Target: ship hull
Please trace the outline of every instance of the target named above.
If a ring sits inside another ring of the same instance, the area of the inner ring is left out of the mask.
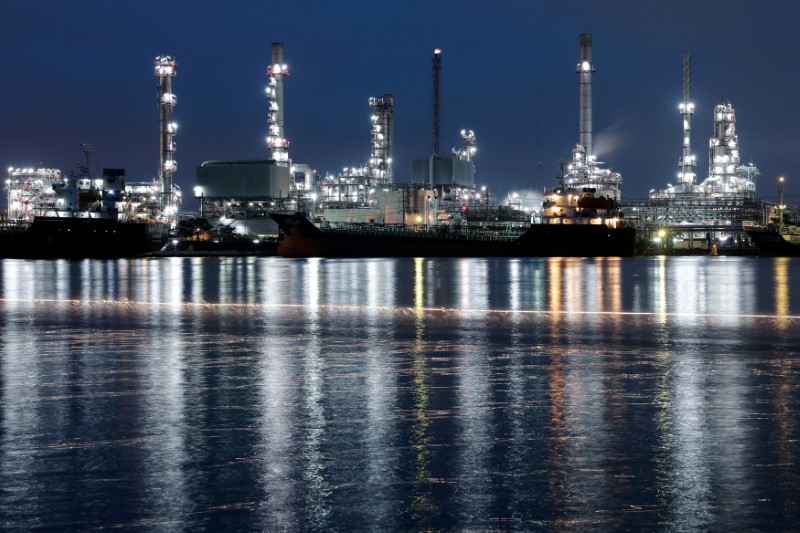
[[[0,233],[0,257],[5,258],[42,259],[119,258],[134,257],[162,249],[167,240],[170,227],[166,224],[150,222],[123,222],[113,219],[66,217],[38,217],[25,229],[4,228]]]
[[[758,251],[758,256],[769,257],[796,257],[800,256],[800,246],[786,241],[778,232],[762,229],[756,230],[748,230],[748,234],[756,247]]]
[[[601,257],[632,256],[634,252],[635,232],[633,228],[612,228],[602,225],[576,224],[534,224],[518,237],[505,239],[489,230],[463,234],[443,226],[435,231],[380,231],[377,226],[365,227],[365,231],[323,231],[316,227],[305,217],[297,215],[271,214],[284,234],[277,250],[278,255],[285,257],[472,257]]]

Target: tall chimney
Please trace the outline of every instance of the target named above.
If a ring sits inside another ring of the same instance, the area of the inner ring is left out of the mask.
[[[437,156],[440,152],[440,90],[441,54],[441,49],[438,48],[434,50],[434,56],[432,60],[432,73],[433,95],[433,154]]]
[[[283,43],[276,42],[271,44],[271,57],[272,63],[268,71],[269,83],[267,90],[269,102],[268,122],[269,130],[267,140],[268,146],[272,152],[272,157],[278,165],[288,166],[288,151],[289,143],[285,137],[284,120],[284,79],[289,73],[287,67],[284,63],[283,50]]]
[[[592,38],[591,34],[580,34],[580,61],[577,67],[577,72],[579,73],[580,93],[580,133],[579,142],[585,149],[585,153],[588,161],[589,156],[593,155],[592,150],[592,73],[596,70],[592,63]]]

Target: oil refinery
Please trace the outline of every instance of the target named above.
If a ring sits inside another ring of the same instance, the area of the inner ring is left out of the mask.
[[[171,56],[163,55],[155,58],[154,65],[157,82],[157,96],[159,131],[159,157],[156,180],[141,182],[126,181],[124,169],[104,169],[101,176],[94,173],[90,163],[90,155],[93,149],[89,143],[80,144],[84,159],[77,164],[77,169],[65,176],[60,169],[8,167],[5,188],[8,205],[6,219],[9,223],[24,224],[32,222],[35,217],[70,217],[93,218],[108,217],[110,212],[121,220],[159,219],[174,224],[182,199],[181,189],[174,183],[173,176],[177,169],[177,163],[174,157],[177,126],[173,119],[173,113],[177,100],[172,88],[172,80],[177,72],[177,63]]]
[[[730,103],[717,104],[713,111],[713,136],[709,139],[708,162],[708,176],[699,182],[697,172],[697,158],[692,149],[692,119],[695,113],[695,106],[691,99],[691,56],[686,52],[683,56],[683,99],[677,107],[683,123],[682,148],[675,185],[668,182],[665,189],[651,190],[648,199],[623,201],[627,221],[636,225],[640,232],[640,249],[645,250],[682,252],[686,253],[721,252],[724,248],[730,253],[748,253],[750,246],[747,229],[768,225],[790,213],[778,213],[778,205],[756,200],[756,180],[760,174],[758,168],[753,164],[741,164],[739,140],[736,130],[736,112]]]
[[[604,167],[593,152],[593,79],[595,72],[591,34],[580,34],[577,69],[579,105],[578,138],[569,158],[540,197],[523,204],[524,195],[512,194],[503,206],[487,187],[476,187],[477,135],[473,129],[460,129],[458,146],[447,152],[441,148],[441,91],[442,49],[435,48],[431,62],[431,152],[425,157],[412,160],[404,181],[397,182],[398,169],[394,157],[395,97],[389,92],[366,99],[370,120],[365,126],[364,145],[370,147],[365,159],[339,171],[319,173],[310,162],[298,162],[291,158],[284,96],[291,71],[284,59],[284,43],[272,43],[266,77],[266,157],[241,160],[208,159],[195,169],[194,196],[199,204],[199,213],[180,213],[181,192],[175,183],[177,125],[173,115],[178,100],[172,88],[178,65],[170,55],[155,58],[159,129],[157,178],[151,181],[126,182],[123,175],[112,208],[124,216],[150,216],[175,223],[185,216],[206,219],[212,226],[243,235],[278,235],[278,228],[268,213],[303,213],[321,225],[361,223],[437,226],[497,222],[521,224],[579,224],[590,216],[595,224],[623,225],[637,229],[637,253],[701,254],[706,253],[754,253],[747,231],[756,227],[794,228],[798,217],[797,209],[756,199],[757,166],[743,163],[736,127],[736,112],[730,102],[717,104],[707,116],[713,120],[713,134],[709,140],[707,176],[701,179],[697,170],[702,166],[692,147],[692,124],[697,110],[691,95],[691,55],[683,54],[683,95],[677,110],[683,125],[677,176],[662,189],[652,189],[647,199],[624,198],[621,173]],[[6,187],[9,221],[22,221],[74,209],[68,195],[101,197],[110,187],[93,177],[89,164],[90,145],[84,145],[85,163],[79,175],[63,176],[60,169],[9,167]]]

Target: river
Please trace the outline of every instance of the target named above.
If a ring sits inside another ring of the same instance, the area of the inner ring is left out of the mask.
[[[642,257],[619,259],[379,259],[181,258],[105,261],[0,260],[0,530],[124,528],[166,530],[525,530],[789,530],[800,522],[800,330],[800,259],[736,257]]]

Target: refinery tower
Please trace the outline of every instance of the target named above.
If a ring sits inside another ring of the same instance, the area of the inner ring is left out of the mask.
[[[432,80],[432,152],[427,159],[412,160],[411,182],[421,185],[438,189],[441,193],[444,199],[461,197],[470,194],[475,188],[475,173],[476,139],[474,131],[463,128],[460,133],[463,148],[455,148],[448,154],[443,154],[441,148],[441,92],[442,50],[438,47],[434,52],[431,64]]]
[[[620,187],[622,179],[619,173],[601,167],[602,163],[597,160],[593,151],[592,94],[592,77],[596,69],[593,63],[592,54],[592,34],[581,34],[579,38],[579,61],[576,71],[579,76],[579,141],[573,149],[571,161],[566,167],[562,182],[563,186],[576,189],[593,189],[592,193],[596,195],[619,201],[621,196]]]
[[[284,44],[279,42],[273,42],[270,49],[270,63],[266,72],[267,80],[266,147],[269,151],[269,159],[264,157],[242,160],[211,160],[203,162],[196,170],[196,186],[193,193],[200,203],[201,214],[220,232],[231,231],[242,234],[256,233],[261,234],[277,233],[277,228],[266,215],[268,210],[288,210],[296,208],[296,200],[290,197],[293,189],[291,171],[292,162],[289,153],[290,142],[286,138],[285,126],[284,85],[290,71],[284,60]]]
[[[691,54],[683,53],[682,68],[682,98],[678,106],[678,112],[681,118],[681,146],[677,175],[662,189],[652,189],[647,200],[630,199],[623,203],[627,222],[639,228],[640,240],[639,248],[687,254],[740,253],[751,252],[746,228],[764,224],[770,217],[768,204],[755,201],[755,181],[760,172],[755,165],[741,163],[735,111],[731,103],[720,103],[713,108],[712,118],[713,130],[708,142],[708,175],[701,181],[697,172],[700,166],[692,145],[692,124],[697,108],[691,96],[692,82]]]

